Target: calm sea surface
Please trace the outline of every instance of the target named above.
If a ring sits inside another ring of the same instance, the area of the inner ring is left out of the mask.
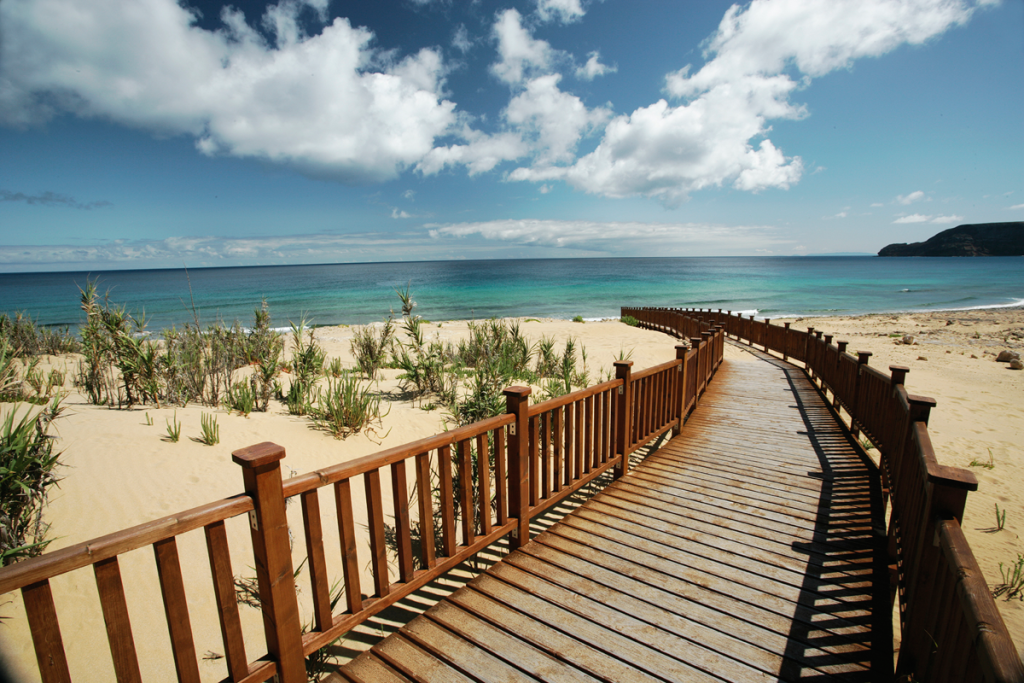
[[[78,325],[82,320],[79,290],[90,279],[98,280],[99,291],[134,314],[145,309],[151,331],[193,320],[189,286],[202,323],[239,321],[247,325],[262,296],[268,300],[274,325],[282,327],[303,317],[317,325],[369,323],[401,309],[395,290],[410,283],[418,314],[431,321],[494,317],[617,317],[622,305],[719,308],[771,317],[1016,306],[1024,304],[1024,258],[995,258],[758,257],[754,258],[643,258],[387,263],[194,269],[152,270],[0,274],[0,312],[27,311],[40,325]]]

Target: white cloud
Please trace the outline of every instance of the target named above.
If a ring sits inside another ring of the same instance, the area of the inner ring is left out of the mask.
[[[546,41],[534,39],[528,30],[522,26],[522,17],[516,9],[508,9],[497,15],[493,30],[493,34],[498,42],[499,61],[491,66],[492,73],[504,82],[511,84],[521,83],[525,77],[534,72],[543,72],[547,70],[555,57],[555,53]]]
[[[441,147],[436,147],[426,154],[415,168],[426,175],[435,174],[450,165],[466,165],[471,176],[489,171],[503,161],[517,159],[529,153],[529,147],[520,134],[513,132],[507,132],[489,135],[465,126],[458,136],[468,144],[457,144]]]
[[[939,224],[959,222],[965,218],[963,216],[951,215],[946,216],[937,216],[930,221],[930,222]]]
[[[613,119],[596,149],[567,167],[537,172],[517,170],[509,178],[544,181],[559,177],[587,192],[615,197],[638,195],[655,197],[671,206],[686,200],[691,192],[709,187],[727,185],[746,191],[788,187],[802,178],[804,161],[798,156],[788,157],[769,140],[770,119],[799,119],[808,115],[804,106],[790,102],[791,92],[836,69],[849,67],[856,58],[880,55],[904,43],[919,43],[969,19],[972,10],[964,0],[771,0],[756,0],[745,8],[735,5],[727,11],[716,33],[709,38],[705,65],[693,75],[689,65],[666,76],[666,93],[685,102],[676,107],[663,100]],[[802,73],[802,78],[791,73],[792,68]]]
[[[874,203],[870,204],[871,209],[872,208],[877,208],[882,207],[885,205],[882,203]]]
[[[400,210],[397,208],[392,208],[391,217],[394,219],[402,219],[411,218],[412,216],[404,210]]]
[[[201,152],[263,159],[292,165],[309,174],[359,181],[378,181],[391,178],[423,158],[456,121],[454,104],[440,97],[446,70],[439,54],[428,48],[387,67],[388,55],[371,48],[372,34],[340,17],[316,35],[304,35],[299,20],[304,7],[323,17],[327,0],[285,1],[268,7],[261,21],[275,39],[269,43],[250,25],[240,11],[229,7],[222,10],[223,29],[213,32],[197,27],[192,13],[173,0],[3,0],[0,9],[0,123],[34,126],[64,111],[162,133],[193,135]]]
[[[578,97],[561,91],[558,86],[561,77],[557,73],[534,78],[526,84],[525,89],[511,100],[504,113],[505,119],[519,130],[531,136],[537,154],[536,163],[543,165],[572,160],[576,146],[583,134],[604,123],[612,115],[609,110],[602,108],[589,110]]]
[[[580,19],[584,16],[585,11],[581,5],[580,0],[537,0],[537,13],[539,18],[543,21],[548,21],[557,20],[565,24],[571,23]]]
[[[538,190],[541,194],[545,194],[550,193],[553,188],[549,185],[545,184],[539,187]]]
[[[402,193],[402,197],[407,200],[413,201],[416,193],[416,191],[411,189],[407,189]]]
[[[457,50],[463,54],[465,54],[471,49],[473,42],[469,37],[467,27],[463,24],[459,24],[455,31],[452,40],[452,46]]]
[[[919,214],[913,214],[901,217],[892,222],[895,224],[905,224],[926,222],[932,219],[932,216],[928,216]]]
[[[614,253],[686,253],[695,248],[705,249],[713,253],[751,252],[781,243],[770,228],[759,226],[727,226],[710,224],[532,220],[508,220],[452,224],[429,224],[425,226],[435,239],[479,236],[489,240],[519,244],[563,248],[581,247]]]
[[[1019,210],[1024,209],[1024,204],[1017,204],[1019,205],[1014,205],[1009,207],[1010,210]]]
[[[587,62],[582,67],[578,67],[575,71],[576,77],[582,80],[590,81],[599,76],[609,73],[613,73],[617,71],[617,67],[605,65],[600,62],[600,56],[598,51],[594,51],[589,53]]]
[[[915,191],[905,195],[900,195],[896,197],[896,202],[903,205],[908,205],[921,200],[925,199],[925,193],[922,191]]]

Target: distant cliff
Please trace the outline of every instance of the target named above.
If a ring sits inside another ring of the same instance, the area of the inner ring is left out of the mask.
[[[893,256],[897,257],[914,256],[942,257],[957,256],[1024,256],[1024,222],[1006,222],[1004,223],[970,224],[961,225],[941,232],[924,242],[890,244],[878,252],[878,256]]]

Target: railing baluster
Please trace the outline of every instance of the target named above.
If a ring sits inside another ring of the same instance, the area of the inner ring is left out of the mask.
[[[554,492],[560,492],[563,486],[569,483],[567,478],[563,479],[563,450],[564,436],[563,407],[559,407],[554,410],[554,424],[553,431],[554,457],[553,470]]]
[[[204,528],[223,643],[230,677],[236,683],[248,675],[248,666],[238,610],[225,525],[222,520],[208,525]]]
[[[462,527],[462,543],[466,546],[472,544],[475,538],[475,513],[473,496],[472,465],[470,450],[470,441],[462,440],[456,444],[459,473],[459,498]]]
[[[539,450],[541,458],[540,466],[541,476],[541,492],[540,499],[547,499],[551,494],[552,489],[551,480],[551,411],[547,411],[537,416],[540,431]]]
[[[367,509],[371,560],[374,584],[375,596],[382,598],[387,596],[390,591],[390,584],[386,551],[383,506],[379,469],[373,469],[363,474]]]
[[[43,683],[70,683],[71,679],[64,649],[49,581],[44,580],[22,587],[22,595],[41,677]]]
[[[487,535],[492,531],[489,451],[487,433],[477,435],[476,441],[478,458],[478,490],[481,535]]]
[[[118,682],[142,683],[120,572],[117,556],[95,563],[93,566],[114,667]]]
[[[408,487],[406,473],[406,463],[404,459],[391,464],[392,491],[397,548],[399,580],[404,583],[411,580],[413,573],[413,558],[412,554],[410,520],[408,505]]]
[[[537,416],[533,416],[529,418],[529,476],[530,480],[529,491],[529,504],[534,507],[538,504],[540,496],[538,490],[541,483],[541,478],[539,474],[539,421]]]
[[[330,628],[332,623],[330,587],[327,572],[318,494],[318,489],[301,494],[301,504],[311,586],[313,594],[314,629],[321,632]]]
[[[497,522],[499,526],[504,525],[508,519],[508,507],[507,494],[508,490],[507,473],[507,457],[505,435],[505,427],[499,427],[494,431],[495,445],[495,477]]]
[[[337,521],[339,529],[339,537],[348,610],[354,615],[362,610],[362,598],[360,576],[360,571],[354,523],[351,483],[349,479],[343,479],[334,484]]]
[[[452,476],[452,469],[451,449],[449,445],[438,448],[438,460],[439,484],[442,524],[442,534],[443,554],[447,557],[453,557],[456,552],[455,505]]]
[[[175,537],[171,537],[158,542],[153,545],[162,595],[178,681],[196,683],[200,680],[196,653]]]
[[[429,451],[416,455],[417,479],[417,493],[421,541],[422,563],[425,568],[430,569],[436,565],[432,492],[430,472],[430,458]]]

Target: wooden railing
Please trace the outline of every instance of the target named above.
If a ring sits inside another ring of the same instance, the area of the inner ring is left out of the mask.
[[[71,681],[50,580],[77,569],[93,567],[117,681],[138,681],[142,678],[118,560],[125,552],[153,546],[173,657],[179,682],[201,680],[176,537],[189,531],[204,528],[229,682],[259,683],[276,675],[281,683],[306,681],[304,658],[503,537],[516,549],[529,541],[531,519],[612,468],[617,478],[627,473],[630,453],[667,430],[678,431],[723,358],[723,332],[695,332],[690,347],[677,346],[677,359],[632,375],[632,362],[616,362],[616,379],[530,406],[528,387],[507,388],[505,414],[368,456],[284,480],[280,468],[286,449],[273,443],[258,444],[232,453],[243,472],[244,493],[0,569],[0,594],[21,590],[42,681]],[[247,514],[267,653],[250,661],[243,637],[225,521]],[[333,498],[344,597],[331,591],[320,492]],[[302,627],[291,544],[300,543],[304,543],[311,593],[312,623]],[[303,534],[290,538],[286,502],[299,498]],[[357,529],[355,507],[361,492],[366,508],[366,532]],[[363,585],[362,569],[369,560],[372,587]]]
[[[812,328],[804,331],[718,310],[622,308],[622,315],[636,318],[641,326],[674,334],[706,327],[718,328],[748,344],[804,362],[810,378],[819,384],[826,397],[831,391],[833,407],[842,407],[851,417],[851,431],[864,434],[879,450],[884,497],[891,505],[888,528],[888,545],[899,601],[902,640],[896,673],[906,681],[1024,681],[1024,667],[960,525],[968,491],[977,490],[977,480],[971,471],[938,464],[926,427],[934,400],[908,394],[903,384],[909,368],[891,365],[889,376],[869,366],[870,352],[847,353],[847,344]]]

